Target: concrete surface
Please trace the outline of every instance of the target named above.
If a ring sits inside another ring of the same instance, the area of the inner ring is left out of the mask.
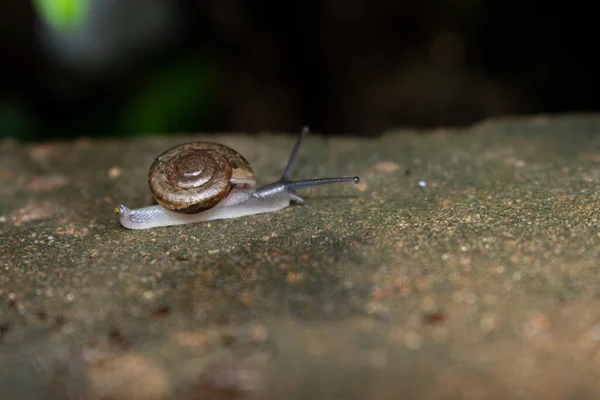
[[[6,140],[0,143],[0,385],[2,399],[456,399],[583,399],[600,397],[600,244],[598,184],[600,180],[600,116],[571,115],[552,117],[541,116],[486,121],[464,130],[390,131],[379,139],[327,138],[314,134],[306,140],[295,177],[359,174],[362,183],[305,189],[306,204],[271,214],[145,231],[121,229],[113,209],[121,202],[133,208],[151,204],[145,173],[155,154],[192,136],[122,140],[88,140],[25,145]],[[262,184],[279,176],[295,136],[234,134],[210,138],[235,147],[252,163]]]

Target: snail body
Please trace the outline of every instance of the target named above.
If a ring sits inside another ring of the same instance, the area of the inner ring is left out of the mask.
[[[276,211],[288,207],[291,202],[303,203],[303,199],[295,193],[295,189],[340,182],[360,182],[358,177],[325,178],[295,181],[291,181],[291,175],[303,137],[308,133],[308,128],[304,128],[299,136],[290,156],[286,168],[278,181],[256,188],[255,175],[247,160],[234,150],[221,144],[206,142],[193,142],[180,145],[167,150],[156,158],[149,169],[149,186],[157,205],[134,209],[119,205],[120,224],[127,229],[146,229],[156,227],[186,224],[219,219],[226,219]]]

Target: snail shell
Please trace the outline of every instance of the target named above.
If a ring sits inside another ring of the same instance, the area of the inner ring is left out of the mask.
[[[222,144],[207,142],[190,142],[168,149],[156,158],[149,169],[148,179],[150,190],[157,203],[169,210],[187,214],[195,214],[213,207],[226,198],[234,187],[252,187],[256,185],[254,172],[245,158],[234,150]]]

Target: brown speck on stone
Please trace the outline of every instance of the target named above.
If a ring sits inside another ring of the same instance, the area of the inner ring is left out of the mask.
[[[114,179],[118,178],[121,174],[121,169],[117,167],[111,167],[108,172],[108,175],[110,179]]]
[[[56,189],[66,185],[69,179],[64,176],[60,175],[48,175],[46,176],[38,176],[34,177],[27,183],[26,188],[32,191],[48,191]]]
[[[522,168],[526,166],[527,165],[526,161],[522,160],[516,160],[515,162],[515,166],[519,168]]]
[[[444,199],[442,205],[442,209],[445,210],[446,210],[452,207],[452,202],[448,199]]]
[[[525,327],[525,332],[527,336],[534,336],[545,331],[549,329],[550,325],[550,320],[547,315],[537,314],[530,318]]]
[[[399,291],[402,296],[405,297],[411,294],[411,290],[410,286],[403,284],[399,286]]]
[[[252,327],[252,336],[255,341],[261,343],[266,341],[268,337],[268,330],[266,326],[262,324],[257,324]]]
[[[253,292],[249,289],[245,289],[240,292],[240,293],[239,297],[242,304],[247,307],[251,307],[253,304],[254,299]]]
[[[227,333],[225,333],[221,335],[220,340],[221,338],[221,343],[226,347],[230,347],[234,345],[237,341],[237,339],[234,335]]]
[[[398,171],[401,167],[400,165],[394,162],[390,161],[383,161],[376,163],[373,167],[377,172],[392,173]]]
[[[160,306],[152,310],[151,315],[151,316],[156,317],[162,317],[168,315],[170,312],[170,307],[166,306],[162,305],[164,306]]]
[[[47,315],[45,311],[41,310],[40,310],[36,312],[36,314],[37,318],[41,321],[45,321],[47,319]]]
[[[300,272],[294,272],[290,271],[286,276],[286,283],[293,285],[297,284],[302,282],[304,278],[304,274]]]
[[[0,340],[2,340],[4,336],[8,333],[10,329],[10,325],[7,323],[0,323]]]
[[[108,337],[111,343],[122,349],[127,349],[131,346],[132,342],[130,338],[119,328],[115,327],[108,332]]]
[[[446,322],[447,321],[447,317],[444,313],[440,311],[438,311],[434,312],[426,313],[423,317],[423,323],[426,324],[442,324]]]
[[[54,323],[56,327],[60,327],[64,325],[66,323],[66,319],[63,315],[59,315],[55,317]]]
[[[205,346],[210,342],[209,337],[206,332],[202,331],[198,331],[194,332],[176,332],[173,336],[177,344],[184,347],[188,347],[197,348]]]
[[[374,301],[378,301],[387,298],[391,296],[392,292],[391,288],[385,287],[375,287],[371,292],[371,297]]]

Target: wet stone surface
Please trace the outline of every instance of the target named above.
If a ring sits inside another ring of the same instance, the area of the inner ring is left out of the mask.
[[[464,130],[390,131],[378,139],[308,137],[304,144],[295,178],[357,174],[361,184],[342,184],[303,190],[307,203],[278,212],[236,219],[141,231],[123,230],[112,210],[121,203],[134,208],[151,204],[146,174],[153,157],[172,145],[188,140],[209,138],[234,147],[249,160],[262,184],[278,178],[295,138],[291,136],[204,135],[124,140],[87,140],[29,145],[0,141],[0,385],[3,399],[65,398],[70,399],[304,399],[597,398],[600,394],[600,241],[598,184],[600,180],[600,116],[570,116],[489,120]]]

